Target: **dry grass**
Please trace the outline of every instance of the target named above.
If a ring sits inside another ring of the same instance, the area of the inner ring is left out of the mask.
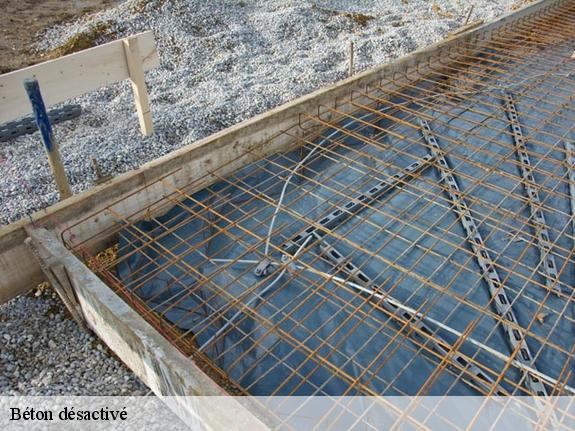
[[[116,244],[108,248],[97,254],[86,262],[89,269],[96,273],[100,273],[103,269],[112,270],[117,260],[119,249],[119,243]]]
[[[49,52],[46,57],[51,58],[56,58],[83,50],[97,45],[98,41],[105,37],[111,36],[112,34],[109,24],[99,23],[87,30],[73,36],[63,44]]]
[[[162,7],[165,2],[170,0],[140,0],[134,4],[132,8],[133,11],[137,13],[143,13],[146,8],[148,4],[152,4],[151,8],[153,9],[151,10],[158,10]]]
[[[534,2],[536,0],[520,0],[518,1],[510,7],[510,11],[511,9],[512,11],[517,10],[529,4]]]
[[[373,16],[357,12],[343,12],[335,10],[330,9],[320,8],[314,5],[313,8],[318,10],[328,15],[333,16],[342,16],[347,18],[356,24],[363,27],[367,26],[370,22],[376,18]]]
[[[372,16],[360,13],[344,13],[343,15],[350,19],[357,24],[364,27],[367,26],[370,21],[374,19],[374,17]]]
[[[454,16],[452,12],[442,10],[440,6],[436,3],[433,3],[431,7],[432,10],[434,14],[441,18],[450,19],[454,18]]]

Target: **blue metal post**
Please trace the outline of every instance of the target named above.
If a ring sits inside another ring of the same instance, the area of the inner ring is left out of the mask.
[[[55,141],[52,128],[39,87],[38,81],[33,78],[24,79],[24,87],[31,103],[36,123],[41,134],[42,138],[48,157],[49,162],[60,194],[60,198],[64,199],[71,196],[72,194],[58,148],[57,144]]]

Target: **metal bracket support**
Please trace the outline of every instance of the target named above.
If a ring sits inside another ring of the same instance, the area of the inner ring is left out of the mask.
[[[348,202],[342,206],[339,206],[329,214],[317,222],[318,228],[314,225],[308,226],[282,245],[283,253],[292,255],[308,237],[313,236],[320,238],[324,236],[326,231],[329,231],[361,211],[387,193],[401,186],[413,178],[416,173],[428,167],[434,157],[428,154],[419,160],[407,166],[400,172],[382,181],[365,192],[357,195]]]
[[[512,132],[516,153],[519,159],[522,182],[526,192],[530,210],[531,217],[530,219],[534,226],[540,256],[540,260],[545,274],[545,284],[549,290],[559,295],[561,291],[558,281],[557,265],[552,252],[552,246],[546,222],[533,173],[533,168],[526,150],[525,139],[522,132],[514,100],[511,93],[504,92],[506,112]]]
[[[372,187],[366,193],[360,193],[344,205],[338,207],[329,214],[316,223],[321,226],[309,225],[281,246],[284,255],[293,255],[303,243],[311,237],[321,238],[329,230],[344,222],[390,191],[401,186],[411,179],[418,172],[428,167],[434,157],[428,154],[421,159],[409,165],[400,172]],[[269,274],[272,262],[266,258],[259,263],[253,272],[257,276],[265,276]]]
[[[570,205],[572,220],[573,229],[573,233],[575,233],[575,168],[575,146],[572,142],[564,141],[565,148],[566,152],[567,170],[568,174],[568,180],[570,199]]]
[[[411,335],[415,338],[419,338],[423,344],[429,344],[432,349],[444,358],[448,359],[456,369],[464,369],[468,374],[462,376],[462,379],[475,388],[482,388],[486,393],[490,393],[495,388],[494,395],[504,396],[509,394],[497,384],[494,380],[458,352],[452,350],[451,344],[438,335],[433,335],[433,331],[420,317],[406,310],[399,301],[390,296],[377,293],[381,288],[375,286],[373,282],[365,273],[331,245],[323,239],[320,244],[321,256],[335,267],[347,273],[352,280],[365,288],[360,290],[363,294],[368,294],[380,300],[380,305],[389,312],[406,320],[408,325],[416,329]]]
[[[498,274],[494,263],[485,245],[470,211],[463,198],[462,194],[440,147],[427,122],[420,117],[419,121],[424,139],[431,152],[436,157],[437,165],[442,181],[447,187],[446,191],[461,222],[466,233],[468,241],[475,255],[481,269],[482,275],[488,286],[489,293],[497,313],[501,318],[501,325],[507,337],[512,352],[518,349],[517,360],[524,364],[535,368],[534,359],[525,340],[523,331],[521,331],[510,301],[506,293],[505,288]],[[536,377],[528,373],[525,377],[527,387],[535,396],[547,396],[547,390],[541,381]]]

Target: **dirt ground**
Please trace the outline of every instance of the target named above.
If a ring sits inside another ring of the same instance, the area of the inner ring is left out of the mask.
[[[34,52],[33,45],[40,31],[53,25],[74,19],[80,15],[91,13],[121,2],[120,0],[0,0],[0,74],[17,69],[42,61],[42,55]]]

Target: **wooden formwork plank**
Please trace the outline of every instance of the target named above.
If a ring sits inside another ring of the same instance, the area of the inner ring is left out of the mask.
[[[137,112],[141,130],[145,136],[150,136],[153,132],[152,118],[149,105],[148,96],[144,75],[144,70],[142,60],[141,52],[139,47],[140,43],[137,37],[130,37],[123,40],[123,43],[129,75],[132,85]]]
[[[5,74],[0,76],[0,122],[10,121],[30,113],[31,107],[21,82],[28,78],[35,78],[39,81],[46,106],[50,106],[99,88],[130,78],[130,72],[126,59],[123,40],[118,40],[62,57]],[[133,36],[137,41],[140,53],[139,58],[144,71],[151,69],[159,65],[159,59],[152,30]]]
[[[190,398],[200,396],[227,396],[226,392],[212,380],[190,359],[184,355],[121,299],[65,247],[53,233],[43,229],[29,229],[30,240],[44,261],[57,262],[65,269],[87,324],[114,353],[157,395],[162,398],[171,409],[182,418],[195,417],[202,421],[206,429],[235,429],[268,430],[267,426],[236,400],[228,397],[224,403],[213,402],[208,408],[202,408],[200,404],[201,399]]]

